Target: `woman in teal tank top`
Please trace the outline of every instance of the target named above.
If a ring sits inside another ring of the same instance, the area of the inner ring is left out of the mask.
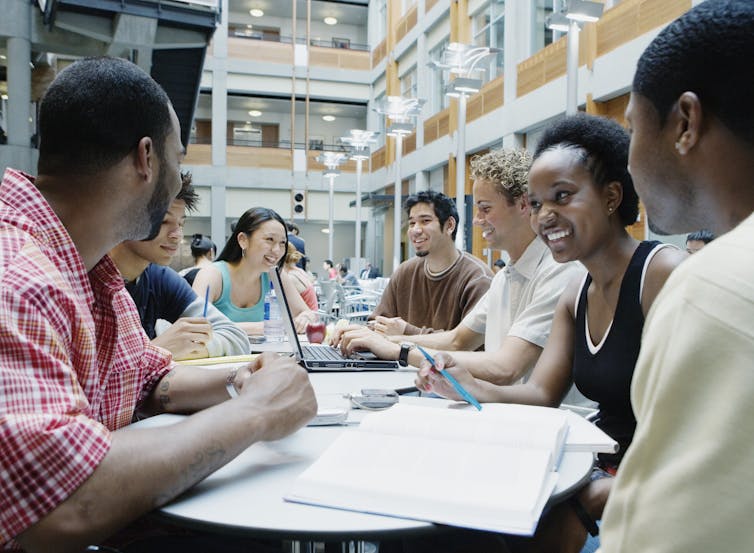
[[[270,288],[270,278],[268,272],[276,267],[281,267],[287,250],[287,231],[284,221],[275,211],[265,208],[251,208],[242,215],[216,262],[200,271],[194,281],[193,288],[199,297],[204,297],[209,286],[209,300],[232,321],[236,323],[249,334],[263,335],[264,298]],[[308,308],[285,273],[281,273],[281,278],[298,331],[303,332],[307,323],[317,315]]]

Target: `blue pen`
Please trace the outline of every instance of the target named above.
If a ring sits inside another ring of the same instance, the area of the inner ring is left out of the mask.
[[[482,410],[481,404],[465,389],[462,386],[448,371],[437,371],[450,382],[455,389],[464,399],[478,410]],[[433,369],[435,366],[435,362],[432,356],[420,346],[417,345],[417,348],[432,365]]]
[[[206,289],[203,313],[203,318],[206,318],[209,300],[209,295],[210,289],[209,284]]]

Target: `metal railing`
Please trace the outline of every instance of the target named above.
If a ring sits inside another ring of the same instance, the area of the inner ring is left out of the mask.
[[[229,30],[229,36],[233,37],[282,43],[286,44],[290,44],[294,41],[292,36],[280,35],[263,30],[257,31],[252,30],[248,31]],[[344,38],[333,37],[330,39],[310,39],[308,45],[327,48],[343,49],[370,52],[369,45],[365,44],[354,43],[350,39]],[[304,37],[296,37],[296,44],[306,44],[307,42]]]
[[[267,148],[290,149],[292,144],[289,140],[269,141],[251,139],[234,139],[230,138],[226,140],[228,146],[236,146],[258,148]],[[330,141],[310,140],[307,148],[305,142],[298,142],[294,143],[294,149],[307,149],[310,151],[327,151],[348,152],[349,148],[346,144],[340,143],[336,140]],[[189,144],[198,144],[211,145],[212,141],[210,137],[198,137],[192,136],[189,140]]]

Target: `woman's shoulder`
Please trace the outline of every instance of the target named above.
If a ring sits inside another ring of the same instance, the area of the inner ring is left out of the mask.
[[[642,288],[642,296],[641,301],[645,317],[655,298],[675,268],[683,262],[688,256],[687,252],[681,250],[675,246],[670,244],[661,244],[654,251],[654,253],[647,266]]]

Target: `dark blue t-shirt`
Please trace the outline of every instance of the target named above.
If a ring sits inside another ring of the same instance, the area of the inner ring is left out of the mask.
[[[196,300],[196,294],[186,281],[171,268],[158,265],[150,264],[141,276],[134,282],[126,284],[126,288],[133,299],[139,313],[142,326],[150,339],[156,338],[155,325],[157,319],[163,319],[173,323],[179,318],[192,301]]]

